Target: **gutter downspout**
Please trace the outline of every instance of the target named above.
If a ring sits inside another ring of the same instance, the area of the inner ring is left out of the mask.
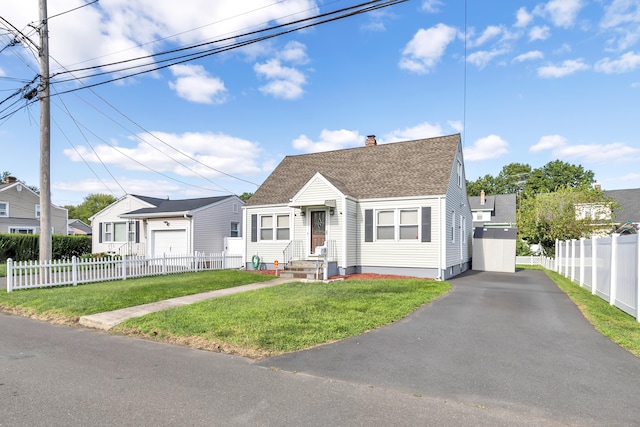
[[[443,218],[445,222],[447,217],[443,216],[442,198],[440,197],[438,200],[439,213],[440,217],[440,228],[439,237],[440,241],[439,244],[440,248],[438,252],[438,275],[436,279],[442,281],[444,280],[443,275],[443,250],[445,247],[446,242],[443,244]],[[446,226],[445,229],[445,234],[446,232]]]
[[[187,212],[186,211],[183,215],[184,219],[188,219],[189,221],[189,231],[190,229],[189,237],[190,241],[189,243],[189,247],[191,250],[192,255],[195,255],[194,240],[193,218],[193,216],[189,217]]]

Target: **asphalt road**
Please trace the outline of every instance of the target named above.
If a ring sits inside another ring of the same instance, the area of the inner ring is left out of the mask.
[[[240,425],[245,426],[412,426],[613,425],[635,425],[640,418],[638,392],[640,361],[593,331],[572,304],[542,273],[526,271],[511,275],[471,274],[454,281],[454,291],[396,324],[342,342],[255,363],[247,359],[118,336],[86,329],[61,326],[0,314],[0,426],[182,426]]]

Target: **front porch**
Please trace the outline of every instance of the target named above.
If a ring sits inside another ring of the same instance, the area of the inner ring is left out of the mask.
[[[315,252],[310,254],[307,248],[306,241],[302,240],[292,240],[283,252],[283,261],[284,267],[280,277],[299,278],[311,280],[325,280],[329,277],[334,276],[339,274],[337,255],[337,246],[335,240],[326,240],[323,246],[317,247]]]

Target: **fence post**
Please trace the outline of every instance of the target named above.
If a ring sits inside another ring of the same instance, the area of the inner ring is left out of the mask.
[[[562,266],[561,268],[562,262],[562,245],[561,241],[557,240],[556,255],[556,266],[555,271],[560,274],[562,273]]]
[[[587,240],[584,237],[580,238],[580,253],[579,270],[579,274],[580,278],[579,283],[580,287],[584,287],[585,279],[584,281],[585,267],[585,240]]]
[[[564,265],[564,277],[569,277],[569,249],[571,249],[569,244],[569,240],[564,241],[565,246]]]
[[[596,236],[592,236],[592,288],[591,290],[593,295],[597,294],[596,293],[597,287],[597,240]]]
[[[72,284],[73,286],[77,286],[77,271],[78,267],[77,262],[77,257],[74,255],[71,260],[72,260]]]
[[[8,259],[7,260],[7,292],[12,292],[13,284],[13,262],[11,258],[10,258]]]
[[[167,263],[166,253],[163,253],[162,266],[162,274],[164,275],[168,274],[166,272],[166,261]]]
[[[126,280],[127,278],[127,259],[128,255],[124,255],[122,258],[122,274],[123,280]]]
[[[575,246],[576,241],[575,239],[571,239],[571,268],[570,279],[573,283],[575,279],[575,255],[576,257],[575,250]]]
[[[640,323],[640,235],[636,234],[636,264],[637,268],[636,287],[636,320]]]
[[[618,240],[619,234],[613,233],[611,237],[611,264],[610,287],[610,296],[609,301],[610,305],[615,305],[615,301],[617,296],[617,272],[618,244]]]

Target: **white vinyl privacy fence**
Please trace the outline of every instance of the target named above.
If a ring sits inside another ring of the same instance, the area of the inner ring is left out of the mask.
[[[205,254],[197,252],[193,255],[166,255],[156,258],[149,258],[134,256],[126,256],[121,258],[81,259],[74,257],[70,260],[53,261],[42,263],[32,261],[24,262],[14,262],[10,258],[7,262],[7,292],[20,289],[37,288],[70,285],[74,286],[85,283],[119,280],[130,278],[210,270],[237,269],[243,266],[243,256],[230,254],[225,252]]]
[[[609,237],[602,238],[561,241],[556,242],[556,256],[551,265],[544,267],[552,269],[581,286],[591,290],[592,294],[596,295],[631,315],[640,321],[640,240],[638,235],[619,235],[615,234]]]

